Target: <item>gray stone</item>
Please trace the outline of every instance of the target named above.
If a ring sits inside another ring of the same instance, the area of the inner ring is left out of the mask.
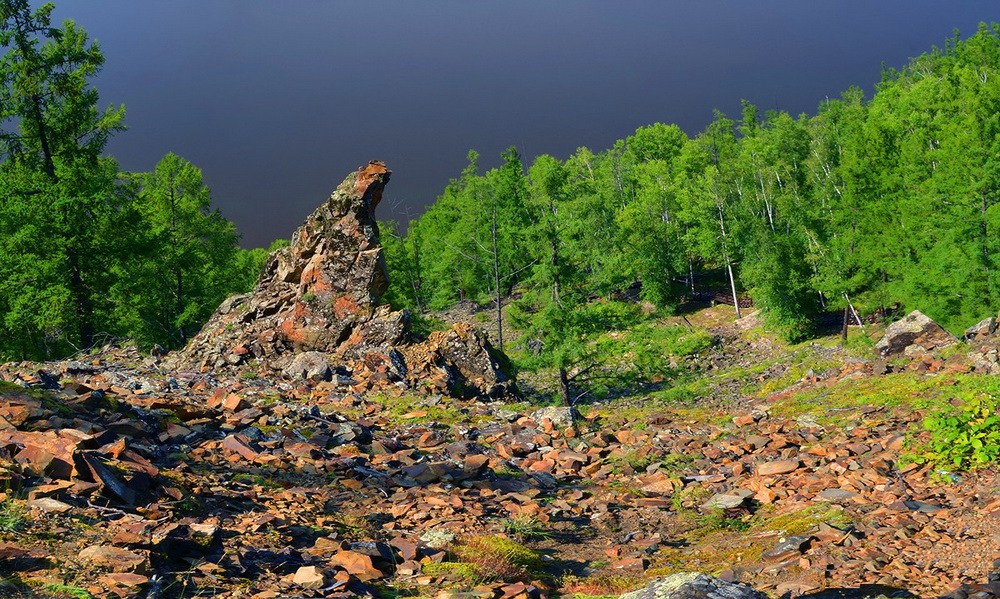
[[[809,536],[789,536],[780,539],[777,545],[769,551],[763,554],[763,557],[771,560],[780,561],[786,560],[797,556],[807,549],[813,537]]]
[[[930,514],[945,510],[943,507],[920,500],[902,500],[890,503],[886,506],[890,509],[901,511],[913,511]]]
[[[824,430],[824,427],[818,423],[814,414],[804,414],[796,417],[796,424],[801,427],[807,429],[815,429]]]
[[[559,406],[551,406],[537,410],[530,415],[531,419],[538,423],[546,419],[550,420],[555,428],[562,429],[573,426],[574,420],[576,413],[575,408],[571,408]]]
[[[713,496],[706,502],[702,506],[703,509],[730,509],[742,506],[746,500],[746,496],[742,494],[730,493],[720,493]]]
[[[843,501],[858,496],[857,492],[841,489],[826,489],[817,496],[825,501]]]
[[[444,549],[454,542],[455,538],[455,534],[441,530],[429,530],[419,537],[428,547],[436,549]]]
[[[493,415],[498,419],[511,423],[515,422],[519,418],[521,417],[521,414],[511,410],[503,408],[498,408],[493,410]]]
[[[283,371],[284,375],[291,379],[306,379],[316,381],[330,381],[333,375],[333,370],[327,359],[327,355],[322,352],[316,351],[307,351],[296,355],[289,365]]]
[[[982,374],[1000,374],[1000,359],[997,348],[990,348],[985,351],[973,351],[968,353],[968,358],[975,372]]]
[[[642,589],[621,595],[618,599],[767,599],[765,594],[746,585],[730,582],[705,574],[691,572],[687,573],[679,573],[653,580],[649,585]]]
[[[73,509],[73,506],[64,502],[51,498],[46,497],[27,501],[29,507],[48,513],[65,513]]]

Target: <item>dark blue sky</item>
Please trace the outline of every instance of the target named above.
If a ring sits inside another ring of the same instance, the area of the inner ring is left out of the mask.
[[[852,84],[871,90],[883,62],[895,67],[943,42],[956,29],[969,36],[980,21],[1000,21],[1000,7],[995,0],[649,0],[510,0],[503,2],[448,0],[358,2],[315,0],[56,0],[56,19],[73,18],[101,43],[107,64],[96,80],[103,103],[125,103],[130,130],[119,134],[109,148],[127,170],[149,170],[169,150],[202,167],[216,204],[239,227],[249,248],[289,235],[347,173],[372,158],[385,160],[394,173],[378,217],[402,220],[417,216],[464,167],[467,150],[477,149],[490,167],[504,148],[515,144],[527,158],[547,152],[563,160],[580,145],[602,150],[646,123],[676,123],[693,135],[710,122],[715,107],[735,117],[742,97],[765,109],[812,113],[823,97],[836,97]]]

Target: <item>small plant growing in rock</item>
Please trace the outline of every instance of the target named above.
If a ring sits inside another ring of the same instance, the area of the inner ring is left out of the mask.
[[[524,541],[535,540],[550,539],[553,535],[546,527],[544,523],[531,516],[519,515],[506,520],[501,523],[506,533],[516,538]]]

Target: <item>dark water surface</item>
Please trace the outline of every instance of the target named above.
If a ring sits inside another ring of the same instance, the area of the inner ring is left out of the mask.
[[[99,41],[108,62],[96,81],[104,103],[125,103],[129,128],[109,146],[126,170],[148,170],[169,150],[202,167],[217,204],[244,234],[244,246],[267,245],[273,238],[286,237],[349,171],[373,158],[385,160],[394,172],[380,216],[404,221],[419,214],[464,167],[466,151],[477,148],[492,167],[502,149],[515,144],[527,158],[547,152],[563,160],[580,145],[602,150],[640,126],[658,121],[677,124],[693,135],[711,120],[714,107],[738,117],[741,97],[767,109],[814,113],[819,102],[857,84],[870,94],[883,62],[896,68],[951,36],[954,27],[967,37],[981,21],[1000,21],[1000,5],[994,0],[763,0],[553,1],[405,0],[366,2],[297,0],[57,0],[56,19],[73,18]]]

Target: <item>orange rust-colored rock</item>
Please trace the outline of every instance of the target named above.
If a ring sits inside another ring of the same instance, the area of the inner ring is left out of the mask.
[[[758,475],[766,476],[790,473],[799,468],[800,462],[794,459],[782,459],[760,464],[757,469]]]

